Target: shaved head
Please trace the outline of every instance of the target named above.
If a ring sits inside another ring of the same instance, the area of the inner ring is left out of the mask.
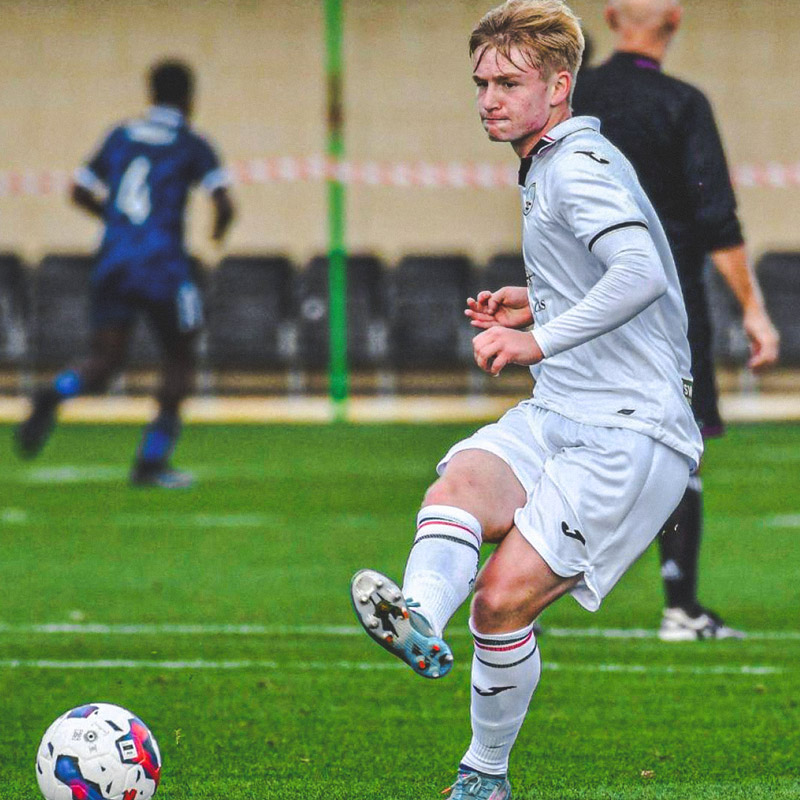
[[[666,17],[681,4],[676,0],[609,0],[608,8],[616,13],[619,25],[651,29],[658,29],[663,25]]]
[[[638,52],[651,55],[660,61],[664,50],[676,32],[681,22],[682,10],[679,0],[608,0],[605,10],[605,19],[616,36],[616,50]]]

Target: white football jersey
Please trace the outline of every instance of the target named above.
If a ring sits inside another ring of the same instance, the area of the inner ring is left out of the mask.
[[[702,452],[702,439],[690,408],[692,386],[686,313],[676,268],[662,227],[628,160],[601,133],[598,119],[576,116],[552,128],[520,166],[520,182],[523,216],[523,249],[530,302],[535,322],[533,333],[546,358],[531,368],[535,381],[533,403],[584,424],[633,429],[660,441],[698,463]]]

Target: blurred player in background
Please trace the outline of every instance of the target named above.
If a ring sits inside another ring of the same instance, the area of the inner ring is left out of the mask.
[[[22,456],[33,457],[42,449],[54,425],[58,405],[67,398],[105,392],[113,376],[123,367],[137,314],[144,313],[159,341],[163,357],[158,416],[144,429],[131,474],[133,485],[178,488],[192,484],[191,475],[171,468],[169,460],[180,432],[180,404],[193,387],[196,339],[203,323],[202,298],[184,242],[184,217],[189,190],[198,183],[209,193],[216,211],[211,238],[220,242],[233,219],[233,208],[228,189],[228,178],[212,146],[187,124],[192,110],[194,79],[191,68],[179,61],[164,61],[152,67],[148,80],[153,105],[145,117],[116,126],[87,164],[76,172],[71,196],[75,204],[104,221],[105,233],[91,278],[90,297],[91,344],[88,358],[57,375],[52,384],[36,393],[31,414],[16,431],[17,446]]]
[[[682,9],[677,0],[609,0],[604,15],[616,38],[614,55],[598,68],[586,71],[578,82],[573,103],[576,113],[600,117],[602,132],[630,159],[663,224],[678,270],[688,315],[694,389],[693,410],[704,437],[721,436],[723,427],[718,408],[713,366],[711,329],[702,273],[707,253],[732,290],[743,310],[743,325],[751,344],[750,369],[761,370],[774,364],[778,355],[778,336],[767,314],[756,279],[748,261],[723,148],[710,105],[700,90],[660,72],[663,58],[681,20]],[[665,641],[739,637],[743,634],[725,625],[718,615],[701,605],[697,596],[697,570],[702,527],[702,482],[695,473],[679,506],[658,538],[666,600],[659,635]]]
[[[523,250],[528,286],[483,293],[468,301],[467,315],[481,331],[473,341],[475,361],[492,376],[509,364],[530,365],[536,382],[533,397],[450,449],[438,466],[439,478],[426,492],[401,588],[375,570],[361,570],[352,578],[351,597],[358,618],[369,635],[423,677],[437,678],[451,670],[453,657],[442,631],[474,587],[470,624],[474,639],[471,704],[472,741],[461,762],[451,796],[456,800],[509,800],[512,791],[507,776],[509,756],[540,677],[541,662],[533,621],[542,610],[569,591],[584,608],[593,611],[651,542],[679,502],[702,451],[702,440],[690,408],[690,361],[686,317],[678,277],[665,234],[627,159],[600,134],[597,119],[571,116],[570,99],[584,46],[578,20],[560,0],[512,0],[488,13],[471,34],[470,47],[479,114],[490,140],[510,143],[521,160],[519,178],[523,217]],[[498,545],[477,575],[483,541]]]

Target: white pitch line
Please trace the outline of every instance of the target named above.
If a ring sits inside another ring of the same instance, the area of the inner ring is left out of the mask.
[[[800,528],[800,514],[796,513],[792,514],[779,515],[767,518],[764,523],[769,527],[786,528]]]
[[[287,672],[330,671],[385,671],[406,670],[407,666],[398,662],[362,662],[340,661],[323,662],[243,660],[210,661],[204,660],[175,661],[139,660],[120,659],[116,660],[25,660],[7,659],[0,661],[0,669],[106,670],[113,669],[148,669],[178,671],[225,671],[254,669]],[[544,662],[543,669],[554,671],[622,674],[654,674],[671,675],[675,674],[704,675],[758,676],[782,674],[786,672],[785,668],[759,665],[717,666],[618,664],[568,664],[557,662]],[[468,663],[455,667],[464,672],[471,667]]]
[[[109,521],[115,525],[151,527],[155,523],[206,529],[215,528],[259,528],[287,524],[292,520],[289,515],[272,513],[250,512],[221,512],[217,513],[155,513],[141,514],[131,513],[116,515]],[[51,485],[60,484],[118,482],[125,480],[126,474],[122,468],[100,465],[78,466],[73,464],[34,469],[23,472],[11,480],[22,483]],[[732,515],[718,515],[718,521],[727,520],[741,521],[754,527],[793,529],[800,528],[800,512],[768,516]],[[262,469],[243,470],[199,466],[188,469],[202,479],[214,480],[234,477],[268,480],[270,476]],[[28,525],[54,518],[58,514],[11,507],[0,508],[0,523],[20,525]],[[368,514],[344,514],[329,518],[348,525],[370,526],[375,524],[375,518]]]
[[[10,507],[6,508],[0,509],[0,522],[7,524],[26,524],[29,520],[28,510]]]
[[[0,623],[0,635],[50,635],[61,634],[151,636],[165,635],[188,636],[205,636],[220,635],[266,637],[356,637],[364,634],[359,626],[296,625],[224,624],[119,624],[85,623],[9,624]],[[546,627],[543,636],[555,638],[643,640],[656,639],[656,630],[647,629],[587,628],[570,628]],[[754,641],[800,641],[800,631],[747,631],[747,639]],[[469,635],[467,628],[454,628],[446,634],[452,638],[462,638]]]

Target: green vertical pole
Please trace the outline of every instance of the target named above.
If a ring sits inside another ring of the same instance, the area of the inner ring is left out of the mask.
[[[330,335],[329,388],[336,420],[346,419],[348,388],[346,294],[345,187],[337,177],[328,178],[329,331]],[[340,163],[344,153],[342,67],[342,47],[343,35],[342,0],[325,0],[326,41],[327,109],[328,130],[327,153],[334,165]]]

